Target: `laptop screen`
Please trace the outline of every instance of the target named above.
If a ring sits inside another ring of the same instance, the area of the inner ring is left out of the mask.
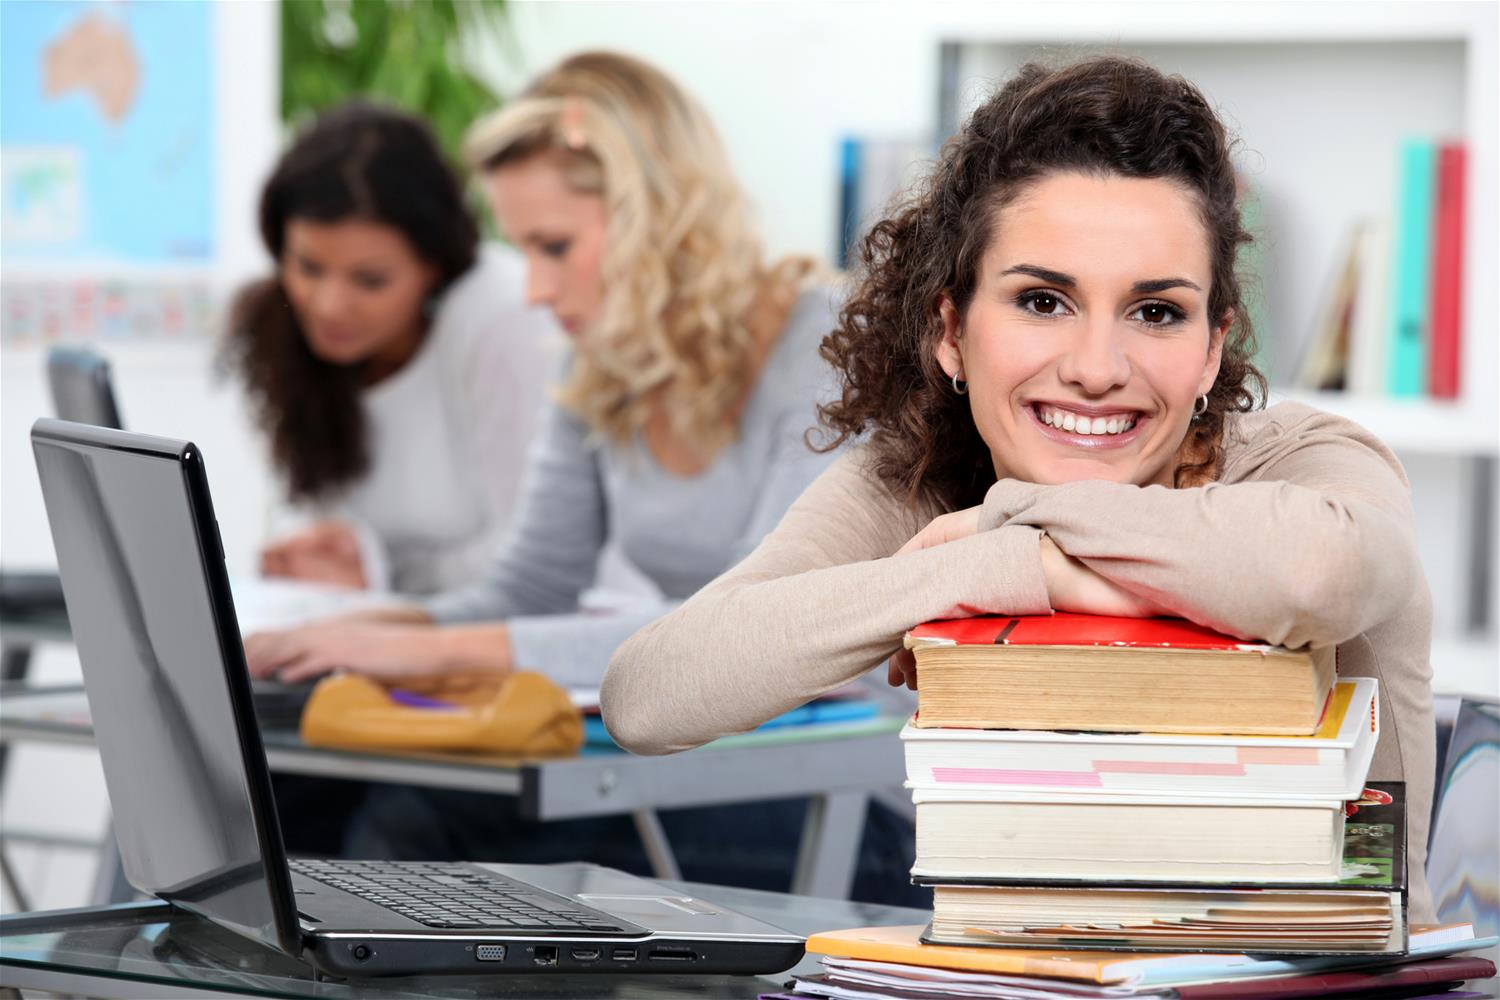
[[[33,427],[33,445],[74,637],[81,664],[126,876],[132,885],[286,950],[297,948],[294,907],[258,730],[250,713],[249,686],[201,458],[192,444],[44,419]]]

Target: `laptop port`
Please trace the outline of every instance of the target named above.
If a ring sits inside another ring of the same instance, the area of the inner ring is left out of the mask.
[[[637,960],[638,956],[637,948],[631,947],[629,948],[616,948],[612,950],[611,957],[614,961],[625,962],[633,962]]]
[[[596,948],[575,948],[570,951],[571,957],[576,960],[583,961],[590,961],[597,960],[600,956],[600,949]]]
[[[689,948],[665,947],[651,949],[648,954],[648,959],[654,961],[693,961],[696,957],[695,952]]]
[[[534,946],[533,951],[533,962],[539,966],[555,966],[558,961],[559,949],[554,946]]]
[[[506,945],[478,945],[475,950],[475,956],[478,961],[487,962],[504,961],[506,954]]]

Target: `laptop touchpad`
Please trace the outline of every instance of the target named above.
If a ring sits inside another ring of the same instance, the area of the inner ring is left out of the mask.
[[[719,914],[721,910],[705,901],[690,897],[659,895],[631,895],[578,893],[575,898],[628,919],[640,918],[648,920],[659,917],[665,914],[707,916]]]

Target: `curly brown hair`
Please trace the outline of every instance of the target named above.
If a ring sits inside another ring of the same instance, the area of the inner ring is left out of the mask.
[[[399,231],[418,255],[439,273],[435,298],[475,263],[479,238],[478,226],[464,204],[460,180],[445,160],[431,129],[419,118],[373,103],[351,102],[322,114],[285,152],[263,189],[259,209],[260,236],[274,260],[281,261],[287,224],[295,218],[327,223],[355,219],[384,224]],[[292,500],[325,498],[359,479],[369,468],[366,419],[360,397],[365,379],[364,364],[337,365],[314,355],[278,276],[254,282],[237,293],[219,364],[239,376],[271,441],[272,456]]]
[[[938,303],[945,292],[963,316],[976,291],[980,264],[1000,211],[1043,176],[1062,171],[1175,180],[1195,193],[1210,241],[1212,281],[1207,303],[1210,318],[1234,313],[1206,410],[1192,425],[1175,478],[1179,487],[1213,479],[1221,457],[1225,413],[1253,409],[1265,399],[1265,379],[1253,364],[1253,335],[1235,268],[1238,250],[1253,239],[1241,223],[1230,137],[1197,86],[1136,60],[1105,55],[1056,68],[1030,62],[974,112],[963,128],[945,143],[934,169],[889,216],[875,225],[860,245],[858,285],[820,351],[842,375],[842,398],[820,407],[820,418],[830,434],[823,451],[867,433],[874,474],[909,505],[925,500],[950,510],[976,505],[996,478],[992,459],[963,398],[953,392],[933,350],[944,332]]]

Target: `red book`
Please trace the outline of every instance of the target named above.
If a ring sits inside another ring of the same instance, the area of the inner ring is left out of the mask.
[[[1436,182],[1436,206],[1433,240],[1434,263],[1431,290],[1431,342],[1429,354],[1429,391],[1436,398],[1457,398],[1460,390],[1460,355],[1463,254],[1463,226],[1465,195],[1466,149],[1462,144],[1444,144],[1439,151]]]
[[[904,641],[917,660],[919,704],[916,727],[1265,735],[1307,735],[1315,732],[1335,680],[1333,649],[1293,650],[1262,642],[1244,641],[1177,618],[1141,619],[1059,613],[1046,616],[986,616],[929,622],[911,629]]]
[[[1245,642],[1183,619],[1171,618],[1129,618],[1057,612],[1051,615],[1027,616],[985,616],[934,621],[918,626],[907,633],[912,640],[967,645],[1118,646],[1218,650],[1267,650],[1275,648],[1265,643]]]

